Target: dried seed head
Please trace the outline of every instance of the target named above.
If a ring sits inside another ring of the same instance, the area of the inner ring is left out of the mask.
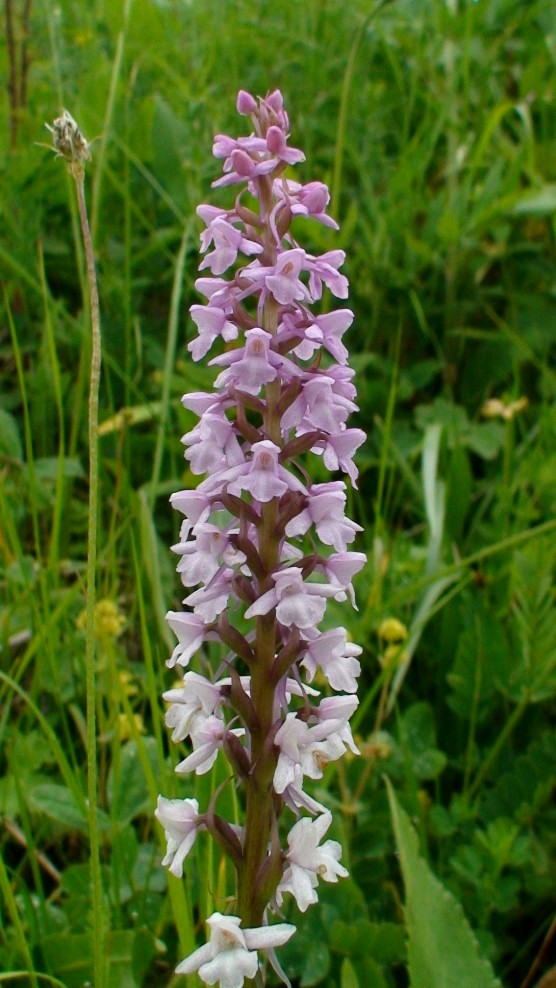
[[[57,156],[63,158],[70,167],[82,169],[85,161],[91,160],[88,142],[81,132],[77,124],[69,112],[64,109],[61,116],[54,120],[52,126],[48,124],[45,125],[52,135],[53,147]]]

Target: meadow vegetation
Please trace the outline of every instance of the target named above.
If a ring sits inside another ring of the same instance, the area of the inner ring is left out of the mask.
[[[78,987],[90,980],[93,962],[87,805],[84,626],[87,512],[87,402],[90,344],[86,272],[72,181],[49,151],[44,125],[67,107],[93,145],[86,185],[101,297],[103,360],[101,385],[97,634],[98,816],[111,988],[151,988],[173,984],[175,963],[193,949],[204,917],[231,901],[234,875],[201,834],[181,882],[160,868],[164,837],[152,817],[157,794],[185,795],[173,772],[160,693],[175,682],[165,663],[174,643],[164,613],[179,608],[182,595],[169,546],[177,540],[179,520],[167,502],[170,492],[195,485],[178,438],[197,422],[178,400],[184,392],[211,387],[213,370],[192,363],[188,351],[198,263],[198,202],[229,205],[228,191],[209,189],[220,173],[210,153],[215,132],[236,133],[235,94],[282,89],[292,123],[292,141],[308,157],[295,178],[328,182],[339,233],[312,223],[303,228],[308,250],[345,249],[355,322],[346,337],[358,375],[359,425],[370,434],[358,457],[361,483],[351,494],[350,515],[366,528],[357,545],[370,561],[355,582],[359,608],[349,619],[353,639],[364,646],[359,708],[353,721],[362,756],[329,770],[313,794],[331,808],[349,875],[303,916],[291,909],[299,933],[279,954],[293,986],[405,988],[433,988],[465,985],[450,938],[459,901],[474,933],[462,946],[483,959],[472,986],[534,986],[551,965],[542,941],[554,931],[556,623],[554,619],[556,428],[554,349],[556,330],[556,24],[552,0],[273,0],[59,0],[34,0],[25,33],[25,3],[5,0],[13,30],[0,50],[4,89],[0,143],[0,769],[1,859],[0,983]],[[219,761],[209,775],[191,779],[191,792],[204,806],[228,770]],[[238,810],[229,785],[220,796],[230,820]],[[429,946],[422,920],[439,934]]]

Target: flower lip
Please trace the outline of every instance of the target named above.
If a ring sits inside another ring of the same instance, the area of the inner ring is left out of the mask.
[[[286,943],[297,929],[291,924],[282,923],[269,926],[241,929],[241,918],[234,916],[225,916],[216,911],[207,921],[210,931],[210,941],[195,951],[177,966],[176,974],[191,974],[198,972],[202,980],[211,985],[219,981],[222,988],[241,988],[245,977],[255,978],[258,968],[258,949],[271,950]]]

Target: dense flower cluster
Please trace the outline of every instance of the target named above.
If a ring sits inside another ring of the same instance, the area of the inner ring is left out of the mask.
[[[211,940],[178,966],[178,973],[197,972],[206,983],[238,988],[258,973],[258,949],[271,949],[285,942],[295,929],[289,924],[268,925],[269,913],[278,911],[288,892],[302,911],[317,900],[318,881],[335,882],[348,873],[340,863],[341,846],[331,839],[321,843],[331,823],[331,814],[306,789],[307,780],[321,779],[325,765],[356,749],[348,721],[355,710],[360,648],[348,641],[346,629],[322,630],[328,600],[354,602],[352,579],[365,563],[365,556],[348,548],[361,528],[345,516],[346,484],[338,479],[312,484],[308,472],[312,455],[321,456],[327,470],[345,472],[356,485],[355,452],[366,437],[346,422],[357,408],[353,374],[342,337],[354,318],[346,307],[319,315],[311,310],[326,287],[336,298],[347,298],[348,281],[339,271],[345,256],[339,249],[314,257],[297,244],[290,229],[295,217],[308,217],[335,229],[337,225],[325,214],[330,194],[323,183],[298,184],[285,175],[287,167],[305,159],[302,152],[288,145],[289,122],[277,90],[262,100],[240,91],[236,109],[251,119],[254,132],[248,137],[216,136],[213,155],[224,160],[223,175],[214,186],[240,185],[232,210],[203,205],[197,210],[206,227],[201,239],[203,275],[195,285],[207,303],[190,308],[198,333],[188,347],[197,362],[215,348],[209,364],[218,369],[213,391],[184,395],[183,402],[200,420],[183,438],[192,473],[205,476],[194,491],[178,491],[170,501],[184,517],[177,546],[178,570],[187,592],[184,612],[169,612],[168,620],[179,641],[167,665],[185,667],[206,642],[222,642],[227,655],[213,681],[193,671],[185,672],[183,686],[163,694],[169,705],[166,718],[174,742],[189,741],[189,752],[176,768],[177,773],[206,773],[222,751],[245,790],[245,821],[240,830],[215,813],[215,801],[202,813],[196,799],[168,800],[160,796],[157,815],[168,837],[165,863],[177,877],[200,829],[210,831],[237,869],[237,916],[211,916]],[[282,849],[277,824],[286,805],[297,817]],[[336,694],[322,699],[311,685],[318,670]]]

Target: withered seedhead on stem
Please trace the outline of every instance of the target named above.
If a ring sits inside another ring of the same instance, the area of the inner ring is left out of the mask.
[[[44,124],[52,135],[53,149],[57,157],[64,158],[72,173],[82,172],[84,168],[84,162],[92,160],[88,142],[80,130],[76,122],[68,111],[64,109],[61,116],[55,119],[52,125]]]

